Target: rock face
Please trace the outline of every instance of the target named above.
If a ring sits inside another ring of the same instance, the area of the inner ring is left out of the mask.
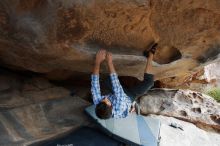
[[[208,91],[214,89],[212,88],[216,88],[220,87],[220,69],[219,71],[220,65],[220,61],[216,61],[218,62],[215,62],[205,66],[201,73],[198,72],[188,80],[187,86],[185,86],[185,87],[195,91],[197,91],[205,93]],[[192,81],[189,81],[190,80]]]
[[[34,142],[43,140],[47,139],[51,139],[73,130],[83,125],[87,125],[91,122],[84,113],[84,108],[90,104],[82,99],[76,96],[70,96],[70,91],[62,87],[56,86],[50,83],[45,79],[37,77],[24,77],[16,75],[0,70],[0,146],[16,146],[27,145]]]
[[[193,123],[199,127],[201,128],[208,129],[212,128],[213,129],[219,132],[220,130],[220,104],[218,103],[210,97],[206,95],[196,92],[188,90],[170,90],[154,89],[156,90],[151,90],[147,95],[140,98],[141,112],[144,114],[154,114],[163,115],[171,117],[173,117]]]
[[[17,0],[0,0],[0,61],[1,65],[15,69],[32,71],[47,74],[49,77],[56,74],[56,79],[69,77],[75,72],[84,72],[89,73],[93,64],[94,53],[101,47],[105,47],[108,51],[112,51],[114,55],[114,60],[117,70],[120,75],[139,77],[143,74],[143,70],[145,62],[145,58],[141,56],[143,50],[153,42],[159,42],[159,50],[156,54],[154,60],[156,79],[172,82],[171,86],[175,86],[176,83],[182,83],[190,75],[199,69],[205,64],[210,62],[216,58],[220,51],[220,4],[219,0],[187,0],[183,1],[175,0],[142,0],[124,1],[116,0],[112,1],[104,0],[93,0],[89,1],[73,0],[56,0],[52,1],[48,0],[25,0],[21,1]],[[106,67],[104,67],[102,72],[106,72]]]
[[[66,135],[80,126],[90,126],[95,127],[93,123],[85,113],[84,109],[92,103],[87,102],[92,99],[88,94],[90,87],[79,86],[78,88],[74,87],[71,91],[72,87],[62,86],[57,83],[55,85],[39,75],[32,74],[28,75],[15,74],[0,68],[0,146],[14,146],[27,145],[46,140],[52,140],[57,137]],[[175,117],[179,119],[191,122],[202,128],[215,128],[215,130],[219,130],[219,125],[220,105],[207,96],[190,91],[178,90],[154,90],[150,91],[148,95],[141,98],[141,109],[143,114],[158,114]],[[200,129],[193,125],[173,118],[161,116],[155,116],[162,121],[161,132],[161,145],[171,145],[175,142],[182,146],[183,144],[191,146],[189,143],[195,146],[200,143],[209,144],[219,144],[219,133],[210,133]],[[180,124],[184,127],[184,131],[171,128],[169,125],[171,121]],[[184,142],[179,142],[179,139],[184,139]],[[78,85],[75,83],[70,83],[74,86]],[[167,135],[173,135],[172,139]],[[192,137],[189,132],[194,133]]]

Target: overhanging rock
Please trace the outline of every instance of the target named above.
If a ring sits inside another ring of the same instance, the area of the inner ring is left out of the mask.
[[[70,76],[74,71],[90,73],[92,67],[95,52],[100,48],[104,47],[109,51],[113,51],[117,72],[121,75],[141,77],[145,62],[142,51],[153,42],[159,42],[159,48],[154,59],[156,67],[154,71],[157,79],[172,78],[175,83],[175,77],[182,77],[187,76],[201,68],[205,64],[215,60],[220,51],[220,31],[219,27],[220,21],[220,4],[218,0],[212,0],[208,2],[204,0],[186,1],[171,0],[165,1],[141,0],[126,1],[114,0],[116,1],[98,0],[87,1],[75,0],[56,0],[52,1],[48,0],[25,0],[21,1],[17,0],[0,0],[0,64],[13,69],[28,70],[40,73],[49,74],[57,73],[59,77]],[[103,72],[107,72],[106,67],[103,67]]]

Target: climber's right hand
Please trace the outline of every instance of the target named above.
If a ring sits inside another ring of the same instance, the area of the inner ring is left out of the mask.
[[[97,52],[96,57],[96,62],[95,60],[96,64],[100,64],[105,60],[106,56],[106,50],[105,49],[101,49]]]

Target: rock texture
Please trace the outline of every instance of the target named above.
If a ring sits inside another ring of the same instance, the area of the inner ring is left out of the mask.
[[[6,71],[0,70],[0,146],[17,146],[28,145],[34,142],[51,139],[60,136],[73,130],[83,125],[89,125],[91,120],[87,117],[84,112],[84,108],[90,104],[82,99],[76,96],[70,96],[70,91],[62,87],[56,86],[52,84],[47,80],[43,78],[35,77],[24,77],[20,75],[15,75],[10,73]]]
[[[173,117],[193,123],[199,127],[201,128],[208,129],[213,129],[216,131],[220,132],[220,104],[218,103],[210,97],[206,95],[196,92],[188,90],[175,90],[155,89],[150,91],[147,95],[140,98],[141,112],[144,114],[154,114],[163,115],[171,117]]]
[[[43,101],[53,99],[57,99],[65,97],[67,97],[70,95],[70,91],[62,87],[59,87],[55,86],[45,79],[40,77],[26,77],[18,75],[12,74],[10,72],[0,69],[0,101],[1,99],[0,105],[0,109],[8,109],[22,106],[32,104]]]
[[[204,65],[204,67],[199,69],[193,73],[190,74],[185,76],[175,77],[162,79],[155,82],[159,85],[157,87],[163,88],[188,89],[189,89],[201,92],[203,93],[210,89],[211,89],[214,87],[219,87],[220,85],[220,76],[219,70],[220,64],[220,60],[219,58],[217,59],[211,63],[206,65]]]
[[[71,83],[71,85],[62,85],[56,82],[56,85],[39,75],[25,73],[25,74],[12,73],[11,71],[0,68],[0,146],[16,146],[29,145],[44,141],[52,140],[58,137],[66,135],[80,126],[84,126],[95,127],[94,122],[90,121],[89,117],[84,112],[84,108],[92,104],[87,101],[92,100],[89,94],[90,88],[87,86],[77,86],[76,81]],[[141,109],[143,114],[158,114],[175,117],[179,119],[191,122],[204,129],[215,128],[215,130],[219,130],[219,114],[220,105],[208,96],[203,95],[196,92],[180,90],[169,90],[155,89],[150,92],[149,95],[141,98]],[[161,134],[162,140],[160,145],[172,145],[172,143],[185,144],[187,146],[193,146],[200,143],[209,144],[215,144],[219,145],[219,134],[206,132],[190,124],[170,117],[156,116],[162,121]],[[184,131],[182,131],[169,127],[170,122],[175,122],[182,125],[184,127]],[[184,139],[184,142],[179,143],[179,139]],[[78,85],[83,84],[81,81]],[[168,135],[172,136],[171,140]],[[191,141],[192,145],[188,145]],[[188,133],[194,133],[191,135]]]
[[[159,42],[159,50],[156,54],[154,60],[156,78],[165,81],[173,82],[172,86],[183,83],[185,79],[206,64],[216,59],[220,51],[220,25],[220,4],[219,0],[186,0],[182,1],[176,0],[127,0],[123,1],[119,0],[89,0],[91,1],[83,0],[52,0],[25,0],[21,1],[17,0],[0,0],[0,61],[1,65],[15,69],[32,71],[46,74],[50,77],[60,78],[64,79],[70,76],[75,72],[83,72],[90,73],[95,52],[100,48],[104,47],[109,51],[113,52],[117,70],[120,75],[139,77],[143,74],[145,59],[141,55],[143,50],[153,42]],[[102,72],[106,72],[105,66]]]
[[[208,91],[213,90],[211,89],[220,87],[220,69],[219,71],[220,65],[220,61],[216,61],[218,62],[215,62],[205,66],[203,70],[199,74],[199,72],[194,75],[191,79],[189,79],[187,84],[184,85],[186,85],[185,88],[189,88],[189,89],[205,93]],[[189,81],[190,80],[192,81]]]

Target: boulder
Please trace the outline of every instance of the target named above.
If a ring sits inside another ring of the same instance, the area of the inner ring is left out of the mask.
[[[213,98],[207,95],[197,92],[189,90],[182,90],[160,89],[154,89],[144,96],[143,95],[140,99],[141,113],[146,115],[151,114],[163,115],[165,116],[172,117],[193,123],[199,127],[208,130],[213,130],[219,132],[220,132],[220,104],[216,102]]]
[[[76,72],[90,73],[93,63],[94,56],[97,50],[103,47],[109,51],[113,52],[113,59],[119,75],[124,76],[142,77],[145,61],[142,52],[154,42],[158,42],[159,46],[158,51],[155,55],[154,62],[155,67],[154,72],[157,80],[168,80],[173,83],[173,87],[177,84],[183,83],[186,78],[217,58],[220,51],[220,29],[219,25],[220,21],[220,4],[219,0],[212,0],[208,1],[204,0],[187,0],[183,1],[175,0],[158,1],[150,0],[142,0],[124,1],[116,0],[112,1],[104,0],[80,1],[82,0],[56,0],[52,1],[48,0],[25,0],[21,1],[17,0],[1,0],[0,5],[0,64],[6,67],[16,70],[27,70],[44,74],[49,77],[55,74],[56,79],[64,79],[70,77]],[[101,72],[106,73],[106,66],[104,66]]]
[[[39,75],[15,73],[0,68],[0,145],[12,146],[23,145],[39,145],[38,142],[48,141],[52,141],[58,137],[64,136],[82,126],[96,127],[87,115],[85,114],[84,109],[91,104],[88,101],[92,102],[89,94],[90,90],[88,84],[85,87],[83,82],[71,82],[71,84],[62,85],[57,83],[51,82]],[[162,124],[161,129],[161,146],[170,145],[177,142],[179,146],[192,144],[193,146],[202,143],[207,144],[219,144],[219,133],[206,132],[211,128],[217,131],[219,130],[219,113],[220,105],[208,96],[189,90],[174,90],[156,89],[150,91],[148,95],[141,97],[140,101],[142,114],[160,114],[165,116],[154,116],[155,118],[159,118]],[[173,122],[178,123],[183,127],[184,131],[170,127],[169,124]],[[204,131],[187,122],[190,122],[206,130]],[[178,141],[183,138],[183,141]]]
[[[85,125],[83,126],[90,124],[91,122],[84,112],[84,108],[88,106],[89,104],[83,100],[78,97],[68,97],[55,100],[49,100],[33,104],[30,104],[18,107],[7,109],[0,109],[0,145],[8,146],[19,145],[28,145],[36,142],[50,139],[51,140],[62,135],[74,130],[79,127]]]
[[[16,74],[11,72],[0,68],[0,109],[8,109],[22,106],[37,103],[48,100],[64,98],[64,97],[68,97],[70,95],[70,91],[65,88],[60,86],[56,86],[48,81],[47,79],[40,77],[35,76],[19,75]]]
[[[84,112],[85,108],[91,104],[77,96],[71,96],[69,90],[63,87],[54,85],[44,78],[33,76],[35,75],[30,76],[24,75],[26,76],[19,75],[0,69],[0,146],[15,146],[28,145],[36,142],[55,138],[67,133],[81,126],[89,125],[91,122]]]

